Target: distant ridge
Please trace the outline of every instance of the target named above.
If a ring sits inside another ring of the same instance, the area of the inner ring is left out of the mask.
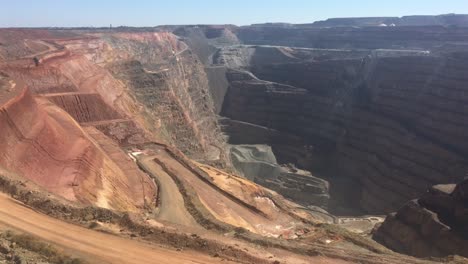
[[[296,26],[311,27],[362,27],[385,26],[447,26],[468,27],[468,14],[445,14],[441,15],[418,15],[398,17],[366,17],[332,18],[325,20],[302,24],[276,23],[254,24],[250,26],[273,27],[291,27]]]

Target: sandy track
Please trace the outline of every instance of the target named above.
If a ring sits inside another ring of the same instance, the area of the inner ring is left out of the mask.
[[[42,40],[26,40],[25,38],[24,42],[25,44],[29,49],[28,41],[35,42],[46,46],[49,48],[46,50],[42,51],[28,55],[22,58],[31,58],[39,56],[47,53],[52,52],[57,50],[57,48],[50,44]]]
[[[3,194],[0,194],[0,226],[4,226],[22,231],[53,243],[65,249],[69,252],[76,252],[79,256],[83,256],[93,263],[155,263],[164,264],[187,263],[219,263],[220,259],[213,258],[193,251],[185,251],[179,252],[115,236],[98,232],[64,222],[36,212],[29,208]]]
[[[165,172],[162,167],[153,161],[154,157],[146,157],[146,156],[138,160],[140,164],[147,173],[150,174],[157,179],[160,190],[159,197],[161,203],[159,207],[158,219],[168,221],[177,224],[188,226],[199,226],[195,220],[185,207],[184,199],[173,179]]]
[[[186,185],[191,187],[198,195],[198,197],[206,209],[216,218],[221,221],[237,227],[242,227],[252,232],[267,236],[275,236],[284,235],[294,229],[299,224],[292,218],[286,214],[279,213],[272,219],[251,208],[246,207],[245,205],[222,192],[208,183],[201,179],[177,160],[172,157],[167,151],[162,148],[155,152],[154,159],[159,163],[163,163],[171,173]]]

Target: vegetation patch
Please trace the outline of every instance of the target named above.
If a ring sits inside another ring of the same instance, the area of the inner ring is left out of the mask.
[[[29,251],[35,252],[41,256],[46,260],[51,263],[60,264],[85,264],[89,263],[84,260],[72,257],[48,243],[45,242],[33,236],[25,234],[21,234],[10,231],[8,231],[0,235],[3,238],[8,241],[13,245],[18,246]],[[14,258],[18,260],[18,257]]]

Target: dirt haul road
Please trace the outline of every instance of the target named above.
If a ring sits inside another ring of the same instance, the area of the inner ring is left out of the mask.
[[[140,166],[149,174],[156,178],[157,178],[160,190],[159,197],[161,203],[159,207],[158,219],[168,221],[173,223],[187,226],[198,227],[199,225],[185,207],[184,199],[173,179],[165,172],[161,166],[154,162],[154,157],[148,157],[146,156],[138,159]]]
[[[221,221],[229,224],[233,226],[242,227],[252,232],[266,236],[273,236],[277,237],[281,235],[285,235],[292,232],[296,226],[301,224],[287,214],[283,213],[275,207],[276,213],[274,216],[267,216],[254,209],[248,207],[219,190],[200,178],[200,177],[190,170],[182,163],[176,159],[166,150],[162,147],[157,147],[152,157],[156,163],[165,165],[164,171],[168,174],[172,174],[176,177],[186,186],[190,186],[198,195],[198,197],[205,208],[216,218]]]
[[[76,252],[80,257],[83,256],[91,263],[156,263],[161,264],[192,263],[219,263],[220,259],[213,258],[196,252],[186,250],[179,252],[154,246],[140,242],[122,238],[112,235],[106,234],[63,222],[45,215],[38,213],[26,207],[20,203],[5,195],[0,192],[0,229],[3,227],[19,230],[55,244],[69,252]],[[230,263],[226,261],[222,263]]]

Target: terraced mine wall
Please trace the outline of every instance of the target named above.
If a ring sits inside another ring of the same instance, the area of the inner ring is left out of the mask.
[[[108,68],[114,77],[124,82],[129,89],[129,91],[145,109],[145,126],[151,131],[192,157],[198,159],[217,159],[220,153],[216,146],[222,146],[223,142],[214,112],[215,108],[209,90],[208,79],[201,63],[188,47],[176,39],[174,35],[167,33],[169,40],[173,41],[173,49],[168,51],[170,45],[158,39],[149,38],[149,34],[132,34],[128,39],[124,36],[118,36],[110,41],[114,48],[130,53],[129,59],[124,59],[109,64]]]
[[[327,208],[329,197],[328,193],[329,189],[329,184],[324,180],[313,176],[308,172],[299,170],[295,168],[281,167],[278,163],[270,146],[264,145],[232,145],[230,148],[230,159],[234,168],[246,178],[279,193],[284,196],[300,204],[307,206],[312,205]]]
[[[322,21],[318,21],[311,24],[305,24],[300,26],[333,27],[357,26],[361,27],[376,26],[447,26],[468,27],[468,16],[460,14],[448,14],[446,15],[418,15],[414,16],[392,17],[376,17],[354,18],[332,18]]]
[[[257,45],[276,45],[294,47],[325,48],[326,49],[346,49],[350,48],[361,49],[403,49],[407,48],[414,49],[432,49],[452,43],[462,43],[468,41],[468,28],[460,27],[426,26],[421,27],[417,26],[391,27],[364,27],[360,28],[351,26],[324,28],[307,25],[275,26],[255,25],[237,28],[235,32],[238,37],[244,44]]]
[[[374,52],[360,58],[330,59],[301,62],[278,63],[266,65],[253,65],[249,68],[258,78],[240,70],[228,70],[227,75],[230,85],[225,98],[221,114],[237,122],[244,122],[300,137],[305,143],[297,152],[310,148],[309,165],[302,162],[302,166],[309,167],[315,176],[314,168],[319,162],[334,170],[331,174],[342,179],[351,179],[356,183],[346,188],[351,192],[346,200],[357,202],[356,206],[370,213],[381,213],[395,211],[407,201],[419,196],[429,187],[436,184],[457,182],[465,177],[468,166],[467,125],[464,117],[468,112],[465,99],[468,66],[463,53],[443,55],[404,54],[400,56],[377,56]],[[243,141],[242,137],[236,136],[237,143],[254,143]]]
[[[135,119],[138,128],[133,129],[137,135],[130,141],[142,143],[141,132],[151,135],[152,139],[175,145],[194,158],[202,160],[219,160],[223,142],[214,112],[214,107],[209,90],[208,80],[202,64],[189,48],[174,35],[168,32],[110,33],[101,34],[94,32],[94,36],[50,40],[50,50],[38,49],[34,51],[40,61],[38,66],[34,65],[32,58],[26,58],[7,64],[5,70],[9,75],[26,83],[34,94],[44,96],[65,110],[81,124],[106,120]],[[119,129],[127,129],[121,123],[111,128],[117,134]],[[96,124],[107,130],[109,124]],[[39,39],[33,43],[42,43]],[[21,54],[29,52],[25,50]]]
[[[58,68],[44,67],[38,67],[34,68],[32,67],[26,68],[23,64],[22,67],[12,68],[8,68],[4,69],[8,72],[8,74],[18,80],[21,80],[27,84],[31,92],[35,94],[51,93],[55,93],[76,92],[77,90],[76,86],[65,76],[61,72]]]
[[[104,120],[118,119],[122,117],[113,109],[104,102],[98,94],[71,94],[57,95],[47,96],[48,99],[63,109],[73,117],[77,121],[81,123],[84,122],[92,122]]]
[[[68,200],[88,205],[97,205],[109,209],[137,211],[145,206],[150,206],[154,199],[155,187],[150,180],[141,175],[133,175],[127,174],[106,155],[84,132],[73,119],[67,113],[43,98],[35,99],[28,88],[16,87],[20,90],[17,96],[6,102],[0,109],[0,122],[2,129],[0,144],[2,151],[0,157],[0,166],[12,172],[18,174],[42,187],[46,190]],[[142,187],[147,192],[141,192]]]
[[[37,144],[31,146],[20,137],[12,138],[7,131],[1,140],[10,148],[19,141],[22,147],[4,153],[0,160],[1,166],[32,180],[49,191],[66,199],[113,209],[135,211],[154,204],[156,188],[148,178],[136,173],[128,173],[128,158],[126,154],[115,150],[117,145],[126,146],[157,140],[177,146],[194,159],[219,161],[222,157],[221,147],[223,142],[214,113],[214,108],[208,88],[208,80],[201,64],[191,50],[173,34],[166,32],[146,32],[142,33],[112,33],[96,34],[91,37],[59,38],[46,42],[38,39],[26,40],[33,50],[29,50],[26,46],[20,48],[8,62],[1,61],[0,69],[5,75],[24,82],[29,88],[30,107],[23,109],[12,118],[12,123],[25,119],[32,128],[21,127],[21,133],[28,132],[27,139],[38,137]],[[102,138],[95,128],[113,141],[112,145]],[[49,160],[47,153],[60,160]],[[39,63],[34,63],[32,55],[37,56]],[[0,90],[0,100],[4,91]],[[46,155],[40,150],[45,148]],[[96,140],[92,135],[98,135]]]

